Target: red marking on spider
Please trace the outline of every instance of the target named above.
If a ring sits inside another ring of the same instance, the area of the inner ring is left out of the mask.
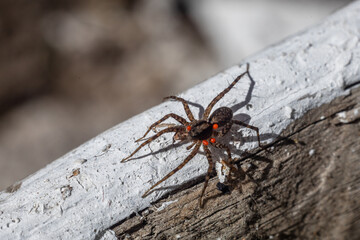
[[[218,124],[213,124],[213,129],[217,129],[218,128]]]
[[[207,140],[204,140],[202,141],[203,145],[207,146],[209,143]]]
[[[211,138],[210,141],[211,143],[215,143],[216,141],[216,139],[215,138]]]
[[[187,126],[186,128],[188,132],[189,131],[191,130],[191,126]]]

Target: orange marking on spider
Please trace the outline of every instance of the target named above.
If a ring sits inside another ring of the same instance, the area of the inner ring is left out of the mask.
[[[203,145],[207,146],[209,143],[207,140],[204,140],[202,141]]]
[[[191,126],[187,126],[186,128],[188,132],[189,131],[191,130]]]
[[[218,124],[214,123],[216,124],[213,124],[213,129],[217,129],[218,128]]]
[[[211,143],[215,143],[216,141],[216,139],[215,138],[211,138],[210,141]]]

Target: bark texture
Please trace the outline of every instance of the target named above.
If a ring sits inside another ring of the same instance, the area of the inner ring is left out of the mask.
[[[350,95],[340,97],[331,102],[309,112],[295,121],[279,136],[279,140],[270,147],[271,152],[258,151],[239,161],[240,176],[236,181],[230,194],[221,192],[216,188],[217,178],[212,177],[205,198],[205,209],[198,209],[198,197],[202,187],[202,182],[171,195],[157,202],[150,208],[112,227],[119,239],[287,239],[359,239],[360,233],[360,88],[352,90]]]

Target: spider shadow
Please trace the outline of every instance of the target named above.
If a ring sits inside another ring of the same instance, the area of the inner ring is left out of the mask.
[[[256,83],[250,73],[247,75],[250,81],[250,83],[249,88],[245,97],[244,101],[243,101],[232,106],[232,107],[229,108],[235,113],[240,109],[246,106],[249,106],[250,102],[252,98],[254,88]],[[250,122],[251,118],[248,114],[240,113],[239,114],[235,114],[232,119],[238,120],[247,124]],[[264,133],[262,134],[258,134],[260,135],[260,139],[263,140],[274,139],[278,137],[278,135],[273,133]],[[243,137],[244,142],[250,142],[257,141],[257,135],[255,134],[254,136],[250,137]],[[238,125],[233,125],[233,129],[238,131],[240,128],[244,128],[246,127],[241,127]]]
[[[255,82],[252,77],[251,74],[247,74],[247,75],[250,80],[250,85],[247,93],[245,97],[245,100],[239,103],[238,103],[231,107],[231,108],[234,113],[237,112],[237,111],[250,103],[252,97],[252,93],[254,89],[255,83]]]
[[[198,108],[198,119],[201,119],[203,115],[205,110],[203,106],[197,103],[191,102],[192,101],[187,101],[188,104],[197,108]]]
[[[242,113],[234,115],[233,119],[238,120],[246,124],[249,124],[251,119],[251,117],[247,114]],[[275,139],[279,137],[279,135],[274,133],[268,132],[270,133],[259,133],[260,139],[260,141],[272,139]],[[256,131],[250,129],[253,133],[255,133],[250,136],[245,137],[241,136],[239,139],[241,139],[245,142],[257,142],[257,136]],[[235,124],[234,123],[231,130],[231,132],[238,133],[240,132],[241,134],[241,130],[239,129],[249,129],[249,128]],[[232,135],[236,135],[238,134],[234,134]]]
[[[182,191],[186,189],[188,189],[202,182],[205,178],[206,174],[203,174],[189,180],[185,180],[185,181],[179,184],[170,185],[168,186],[158,187],[154,189],[153,189],[148,193],[149,195],[155,192],[163,190],[169,190],[169,191],[165,193],[158,199],[153,203],[155,203],[170,196]]]
[[[182,141],[184,142],[179,142],[173,143],[163,148],[159,149],[155,151],[152,151],[150,147],[149,147],[151,151],[148,153],[140,156],[134,157],[131,158],[126,161],[130,161],[139,159],[154,155],[158,154],[159,153],[165,152],[171,149],[179,147],[190,142],[186,141]]]
[[[247,74],[250,80],[250,84],[249,88],[245,97],[245,100],[231,107],[232,111],[235,112],[242,108],[243,107],[249,104],[251,100],[252,94],[255,84],[255,82],[250,74]],[[191,102],[192,101],[187,101],[188,104],[195,107],[199,109],[198,114],[198,119],[201,119],[203,115],[205,110],[203,106],[197,103]]]

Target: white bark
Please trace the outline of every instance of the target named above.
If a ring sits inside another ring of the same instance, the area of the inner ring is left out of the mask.
[[[156,152],[172,144],[172,134],[165,135],[140,151],[135,155],[144,157],[124,163],[119,162],[139,145],[133,141],[142,136],[151,124],[166,114],[172,112],[186,117],[181,104],[176,102],[165,102],[114,127],[91,140],[20,182],[21,186],[13,192],[0,192],[0,239],[93,239],[101,236],[107,228],[130,215],[149,206],[151,202],[159,198],[170,189],[156,191],[143,200],[141,196],[149,187],[177,166],[189,152],[185,150],[185,145],[178,147],[169,147],[166,151]],[[236,109],[235,116],[243,120],[250,115],[250,124],[259,127],[262,140],[270,141],[295,119],[300,117],[308,110],[330,101],[339,95],[348,94],[350,86],[360,81],[360,2],[357,1],[326,19],[323,23],[288,39],[244,61],[250,63],[250,72],[255,82],[254,86],[246,76],[214,107],[227,106]],[[234,66],[179,95],[188,100],[205,106],[237,76],[245,70],[244,66]],[[204,156],[200,154],[161,186],[171,186],[180,184],[205,173],[207,168],[207,162]],[[242,144],[238,147],[242,150],[258,147],[255,138]],[[255,135],[251,130],[241,129],[243,136]],[[197,118],[200,109],[191,107]],[[253,107],[248,109],[244,106],[248,103]]]

